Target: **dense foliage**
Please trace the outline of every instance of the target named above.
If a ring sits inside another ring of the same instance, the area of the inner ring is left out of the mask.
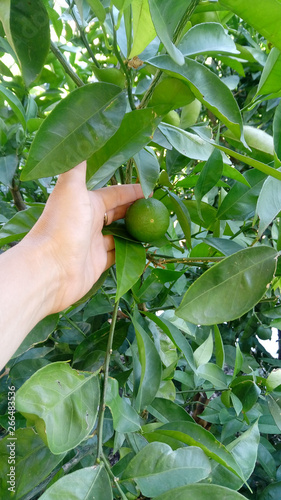
[[[56,498],[108,500],[112,499],[199,500],[279,499],[281,495],[281,363],[264,348],[262,341],[271,338],[272,328],[279,328],[281,320],[280,285],[281,213],[281,60],[281,0],[24,0],[3,0],[0,5],[1,32],[0,41],[0,245],[3,252],[20,240],[38,219],[60,173],[87,159],[87,187],[94,190],[108,184],[140,182],[146,198],[152,193],[168,207],[171,222],[165,237],[145,245],[128,236],[123,220],[106,227],[103,232],[115,235],[116,263],[79,303],[38,323],[0,374],[0,498],[52,500]],[[11,457],[8,394],[16,389],[16,493],[9,489],[8,476]]]

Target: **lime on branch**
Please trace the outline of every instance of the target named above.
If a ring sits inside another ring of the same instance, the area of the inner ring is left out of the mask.
[[[164,236],[169,226],[169,212],[162,202],[153,198],[147,199],[139,199],[128,208],[125,219],[127,231],[136,239],[143,242],[152,242]]]

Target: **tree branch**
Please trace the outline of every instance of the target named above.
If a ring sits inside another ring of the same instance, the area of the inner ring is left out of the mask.
[[[84,85],[84,83],[74,71],[64,56],[55,44],[51,40],[51,44],[50,46],[51,50],[54,54],[63,67],[65,71],[71,78],[78,87],[80,87]]]

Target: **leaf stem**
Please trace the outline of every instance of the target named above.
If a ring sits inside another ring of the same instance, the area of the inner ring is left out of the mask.
[[[84,85],[84,83],[80,78],[74,71],[62,53],[56,45],[55,45],[53,41],[51,41],[51,45],[50,46],[51,50],[63,67],[65,71],[71,78],[78,87],[80,87]]]
[[[117,316],[119,304],[119,299],[115,304],[112,317],[109,334],[106,353],[104,367],[104,380],[99,411],[98,425],[97,432],[98,439],[97,454],[97,462],[99,462],[102,456],[103,451],[102,448],[103,428],[105,407],[106,394],[109,374],[110,357],[112,353],[112,346]]]
[[[71,15],[76,24],[80,34],[81,39],[90,56],[97,68],[101,67],[95,56],[90,46],[87,38],[85,32],[84,28],[80,24],[73,9],[73,7],[69,0],[66,0],[68,5],[69,5]]]
[[[127,498],[121,488],[119,484],[119,478],[116,477],[113,473],[103,452],[102,451],[101,458],[109,475],[112,479],[122,499],[123,500],[127,500]]]

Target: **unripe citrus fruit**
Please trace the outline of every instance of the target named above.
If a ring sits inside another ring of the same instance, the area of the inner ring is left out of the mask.
[[[128,208],[125,219],[127,231],[136,239],[143,242],[152,242],[164,236],[169,226],[169,212],[162,202],[153,198],[146,199],[139,199]]]
[[[180,125],[180,118],[178,114],[175,110],[172,110],[162,118],[162,122],[173,125],[177,127],[181,126]]]

